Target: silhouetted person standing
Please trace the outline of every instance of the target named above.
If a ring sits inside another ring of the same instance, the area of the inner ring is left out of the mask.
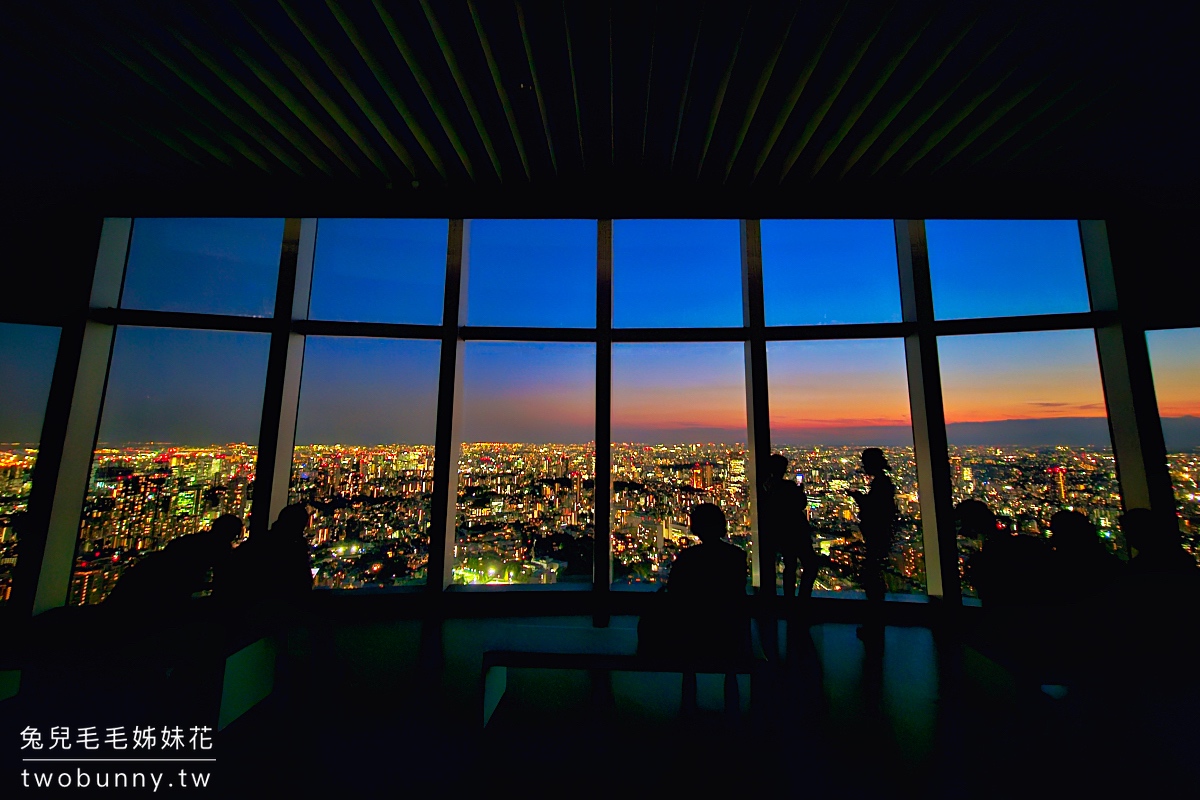
[[[850,495],[858,505],[859,525],[866,552],[863,568],[860,579],[870,605],[871,624],[882,631],[882,605],[886,588],[883,576],[884,568],[891,551],[897,512],[895,501],[895,486],[886,473],[890,468],[881,448],[866,448],[861,455],[862,470],[872,480],[868,492],[850,491]]]
[[[812,547],[811,529],[807,512],[807,497],[803,486],[785,478],[789,459],[780,454],[772,454],[768,460],[769,472],[758,493],[760,542],[763,552],[761,563],[771,576],[773,585],[778,556],[782,554],[784,567],[782,583],[785,597],[792,598],[796,593],[798,561],[803,570],[800,598],[810,596],[818,569],[829,564],[830,558],[818,555]]]
[[[706,503],[693,506],[690,515],[690,530],[702,543],[680,551],[674,562],[667,585],[667,613],[639,627],[639,652],[648,655],[679,655],[704,658],[738,656],[749,654],[749,621],[745,614],[747,564],[745,551],[726,541],[727,523],[724,514],[717,505]]]

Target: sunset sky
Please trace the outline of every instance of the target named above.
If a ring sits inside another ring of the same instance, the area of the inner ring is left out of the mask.
[[[257,439],[267,356],[266,334],[120,328],[116,339],[100,434],[101,441],[252,442]],[[941,337],[939,347],[947,421],[953,426],[1020,420],[1099,420],[1105,415],[1093,333],[1089,330]],[[433,341],[308,338],[297,432],[297,442],[431,442],[434,431],[439,343]],[[1087,296],[1075,222],[928,222],[937,315],[1026,314],[1087,309]],[[768,359],[774,441],[911,441],[902,342],[898,340],[771,342]],[[122,303],[128,307],[244,314],[271,313],[282,220],[137,220]],[[891,221],[763,221],[764,273],[769,324],[898,320],[898,294]],[[737,221],[618,220],[614,224],[614,326],[741,326]],[[595,221],[585,220],[473,221],[469,253],[468,318],[470,324],[591,327],[595,316]],[[431,323],[440,322],[447,220],[322,220],[319,227],[311,316],[334,319]],[[628,441],[745,441],[744,347],[741,343],[615,344],[613,348],[613,438]],[[595,345],[470,342],[464,352],[462,428],[466,440],[585,441],[593,439]],[[56,328],[0,324],[0,372],[6,397],[0,408],[0,440],[37,440],[57,344]],[[1160,408],[1164,417],[1200,416],[1200,330],[1152,332],[1148,335]]]

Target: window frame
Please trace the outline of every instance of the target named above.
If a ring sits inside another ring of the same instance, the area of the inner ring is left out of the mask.
[[[900,322],[771,326],[765,325],[760,221],[739,219],[743,317],[741,328],[612,328],[612,219],[596,219],[596,327],[590,328],[465,326],[470,220],[449,219],[442,323],[438,325],[312,320],[308,318],[318,218],[286,218],[274,314],[263,318],[119,308],[119,300],[133,230],[132,218],[106,218],[100,235],[89,306],[36,322],[63,327],[30,505],[33,536],[14,586],[14,598],[34,615],[65,603],[116,325],[270,333],[271,338],[250,529],[261,531],[286,503],[305,341],[308,335],[435,340],[441,342],[427,592],[439,598],[455,594],[450,578],[457,490],[458,423],[463,345],[468,341],[589,342],[596,346],[596,486],[611,485],[611,438],[612,344],[627,343],[740,341],[746,349],[747,467],[753,534],[757,541],[756,465],[770,453],[766,342],[895,338],[904,341],[924,537],[928,596],[944,605],[961,604],[948,453],[937,349],[939,336],[1090,328],[1095,335],[1123,507],[1150,507],[1158,514],[1175,514],[1145,336],[1147,329],[1196,327],[1195,319],[1135,320],[1119,306],[1104,220],[1078,221],[1090,303],[1088,312],[943,320],[934,319],[924,219],[893,219],[902,315]],[[605,625],[612,610],[610,534],[611,493],[595,491],[595,566],[591,591],[595,625]],[[755,558],[752,581],[760,593],[774,595],[773,576],[763,576]],[[0,320],[29,322],[28,315],[5,309]],[[536,610],[544,609],[546,600],[531,598]]]

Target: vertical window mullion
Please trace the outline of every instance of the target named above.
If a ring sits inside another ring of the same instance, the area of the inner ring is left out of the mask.
[[[594,518],[593,589],[597,601],[593,621],[597,627],[606,627],[610,619],[606,600],[612,581],[611,514],[612,484],[611,454],[612,314],[612,278],[613,256],[612,243],[613,223],[611,218],[597,221],[597,256],[596,271],[597,279],[595,417]]]
[[[452,583],[452,555],[455,542],[455,525],[460,435],[459,417],[461,408],[463,346],[461,324],[466,318],[469,238],[470,220],[452,219],[449,223],[436,422],[434,483],[431,503],[427,573],[427,589],[438,594]]]
[[[264,532],[287,504],[305,340],[304,334],[292,332],[293,320],[307,318],[316,232],[316,219],[288,218],[285,222],[261,420],[253,500],[249,526],[252,534]]]
[[[774,564],[762,564],[762,551],[759,527],[757,488],[760,474],[765,474],[765,466],[771,452],[763,277],[762,269],[761,225],[759,220],[740,220],[740,240],[742,285],[743,323],[746,329],[745,350],[747,421],[747,444],[745,472],[751,519],[752,583],[763,594],[774,596],[776,592]]]
[[[1166,450],[1154,387],[1145,330],[1124,317],[1120,307],[1109,247],[1106,222],[1102,220],[1080,220],[1079,225],[1092,312],[1116,312],[1116,322],[1094,328],[1102,382],[1123,508],[1148,507],[1164,526],[1177,527],[1175,498],[1166,461]]]
[[[87,309],[83,309],[78,320],[63,330],[58,355],[29,504],[28,522],[35,535],[23,539],[15,579],[19,602],[36,614],[66,603],[80,527],[80,517],[86,495],[116,326],[87,319]],[[132,233],[133,220],[128,218],[104,219],[88,308],[115,308],[119,302]],[[26,586],[36,574],[36,586]]]
[[[927,593],[953,605],[961,604],[956,533],[944,409],[934,321],[933,301],[924,220],[895,220],[895,228],[903,320],[916,325],[916,332],[905,336],[905,348],[922,523]]]

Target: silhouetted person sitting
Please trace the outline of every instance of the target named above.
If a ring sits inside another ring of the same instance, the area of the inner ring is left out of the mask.
[[[1113,583],[1122,573],[1123,565],[1119,559],[1105,548],[1098,535],[1096,528],[1082,512],[1064,510],[1055,513],[1050,520],[1051,535],[1050,543],[1054,551],[1053,565],[1056,574],[1054,585],[1060,593],[1060,600],[1067,603],[1075,603],[1084,601],[1111,587]]]
[[[871,478],[869,492],[849,491],[858,506],[859,526],[866,552],[860,579],[870,605],[868,613],[871,630],[882,633],[882,607],[886,588],[883,577],[885,565],[891,552],[897,511],[895,500],[895,486],[886,473],[891,468],[880,448],[866,448],[861,455],[862,471]],[[860,628],[860,635],[866,631]]]
[[[241,534],[243,522],[236,516],[228,513],[215,520],[209,530],[179,537],[171,541],[161,550],[148,554],[123,574],[105,602],[115,607],[152,613],[174,613],[190,601],[193,595],[210,587],[209,580],[210,572],[219,571],[230,556],[233,543]]]
[[[666,614],[645,617],[639,628],[639,654],[657,656],[682,656],[690,658],[722,658],[747,656],[749,652],[749,622],[745,608],[747,566],[745,551],[725,540],[727,525],[724,513],[714,504],[705,503],[692,507],[690,517],[690,530],[702,543],[680,551],[674,562],[666,588],[667,602]]]
[[[1119,525],[1129,547],[1136,551],[1128,566],[1129,574],[1134,576],[1149,575],[1168,575],[1172,574],[1193,575],[1198,571],[1195,559],[1184,550],[1181,543],[1178,529],[1172,526],[1162,526],[1157,524],[1153,514],[1149,509],[1136,508],[1128,511],[1119,518]]]
[[[1045,539],[1028,535],[1017,535],[999,525],[996,517],[983,501],[969,499],[960,502],[956,509],[961,535],[981,540],[981,550],[972,556],[966,566],[966,572],[983,605],[990,609],[998,609],[1041,604],[1052,580],[1051,547]]]
[[[230,607],[238,608],[245,605],[266,602],[289,604],[309,593],[312,585],[308,540],[304,535],[309,523],[309,512],[304,504],[295,504],[284,507],[276,522],[268,531],[253,535],[234,550],[227,563],[227,569],[218,575],[216,593]]]
[[[812,534],[807,512],[807,497],[803,486],[785,478],[789,459],[780,454],[772,454],[768,460],[769,472],[758,493],[760,542],[763,549],[762,565],[774,575],[778,556],[782,554],[784,567],[782,582],[785,597],[792,598],[796,593],[798,561],[802,569],[800,598],[809,596],[818,571],[830,563],[830,559],[815,552],[812,546]]]

